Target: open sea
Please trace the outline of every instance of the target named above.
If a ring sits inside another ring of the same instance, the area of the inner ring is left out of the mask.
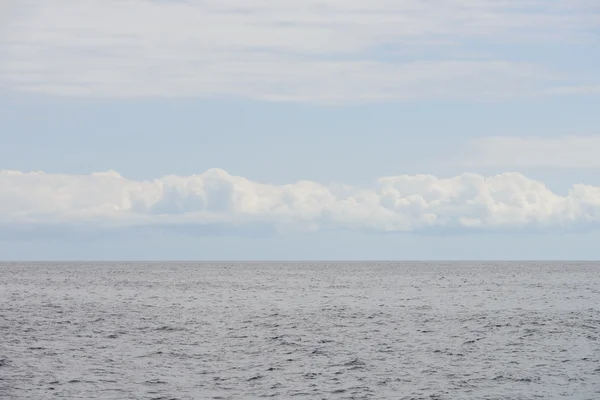
[[[0,263],[0,399],[358,399],[600,399],[600,263],[566,262],[346,262],[254,263]]]

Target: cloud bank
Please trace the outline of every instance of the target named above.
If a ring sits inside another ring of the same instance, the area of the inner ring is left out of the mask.
[[[584,43],[595,39],[600,21],[600,6],[597,2],[582,0],[372,0],[368,1],[308,0],[230,0],[149,1],[144,0],[20,0],[12,21],[0,38],[0,52],[5,60],[0,66],[0,73],[6,82],[19,90],[71,96],[138,97],[243,97],[263,100],[333,103],[431,99],[494,100],[539,94],[573,94],[572,87],[591,87],[598,84],[581,78],[577,73],[560,76],[534,58],[528,60],[526,51],[512,53],[510,48],[530,44]]]
[[[185,177],[169,176],[149,181],[129,180],[113,171],[88,175],[69,175],[38,172],[0,171],[0,224],[16,232],[54,231],[66,226],[89,231],[109,229],[115,230],[135,228],[142,232],[144,228],[178,229],[189,232],[218,232],[229,234],[251,234],[254,230],[283,232],[290,231],[349,230],[378,233],[395,232],[451,233],[456,231],[567,230],[589,229],[600,226],[600,187],[579,184],[573,186],[565,196],[554,193],[543,184],[517,173],[508,173],[487,177],[469,174],[443,179],[428,175],[380,177],[370,188],[302,181],[286,185],[269,185],[230,175],[221,169],[211,169],[202,174]]]

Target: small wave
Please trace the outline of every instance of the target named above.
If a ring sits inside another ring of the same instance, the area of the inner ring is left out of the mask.
[[[165,325],[159,327],[154,329],[156,331],[182,331],[186,330],[185,328],[177,327],[173,327]]]
[[[167,384],[167,382],[159,379],[151,379],[153,380],[149,380],[145,381],[145,383],[150,385],[159,384]]]
[[[316,379],[322,373],[318,373],[310,372],[308,373],[306,373],[302,376],[307,379]]]
[[[366,365],[367,364],[363,361],[357,358],[355,358],[343,364],[343,366],[351,367],[362,366]]]

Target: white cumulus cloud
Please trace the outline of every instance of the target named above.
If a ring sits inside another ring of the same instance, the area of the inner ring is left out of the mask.
[[[0,225],[16,230],[25,226],[32,229],[67,226],[85,227],[89,230],[155,227],[163,228],[183,227],[187,228],[215,226],[231,234],[257,226],[267,227],[275,231],[304,230],[356,230],[370,232],[427,232],[448,233],[457,231],[506,230],[586,229],[600,225],[600,186],[574,185],[565,196],[554,193],[543,184],[517,173],[508,173],[487,177],[469,173],[444,179],[429,175],[405,175],[380,178],[371,187],[356,187],[344,185],[326,185],[307,180],[285,185],[273,185],[255,182],[242,177],[230,175],[223,170],[213,169],[199,175],[187,176],[167,176],[156,180],[142,181],[130,180],[113,171],[88,175],[71,175],[36,172],[0,171]]]
[[[69,96],[148,97],[198,96],[203,97],[244,97],[263,100],[331,103],[429,99],[461,99],[494,100],[545,92],[557,85],[587,85],[591,83],[551,73],[548,65],[536,65],[524,57],[510,59],[496,44],[578,42],[594,39],[599,22],[600,4],[583,0],[369,0],[285,0],[189,0],[185,1],[115,0],[20,0],[18,9],[0,38],[0,76],[13,87],[22,90]]]

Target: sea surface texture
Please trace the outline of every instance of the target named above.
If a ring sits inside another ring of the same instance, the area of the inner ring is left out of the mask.
[[[588,263],[357,263],[0,263],[0,399],[406,399],[600,399],[600,264]]]

